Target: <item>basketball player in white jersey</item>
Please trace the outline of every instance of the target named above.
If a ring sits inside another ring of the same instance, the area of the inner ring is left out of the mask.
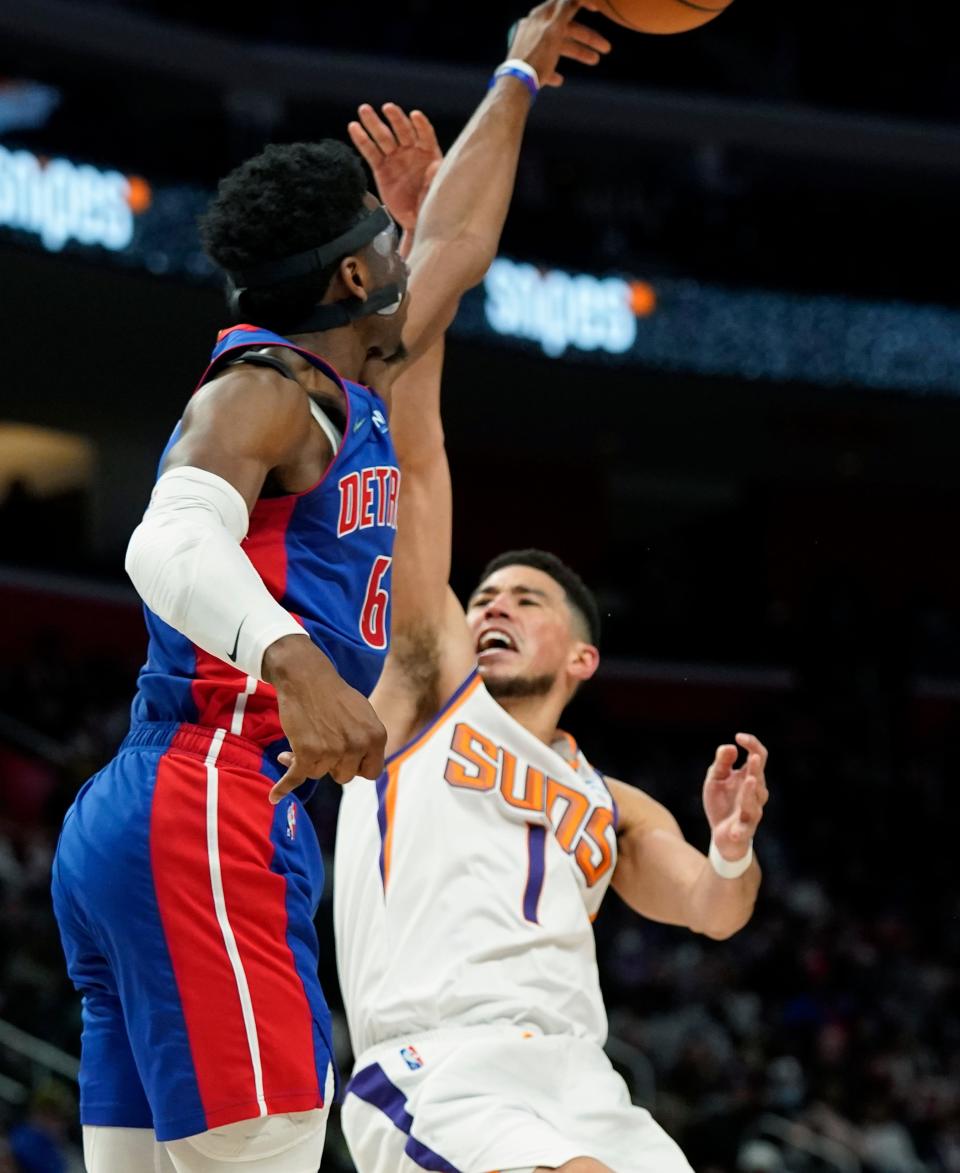
[[[751,845],[767,799],[764,745],[747,733],[718,748],[702,791],[710,838],[709,856],[685,841],[671,812],[638,789],[599,773],[559,725],[564,706],[599,666],[597,606],[581,580],[555,557],[535,550],[511,553],[493,561],[464,611],[448,587],[451,527],[450,481],[439,412],[440,356],[434,351],[411,368],[392,423],[404,477],[395,564],[392,644],[385,671],[371,701],[388,731],[386,772],[376,781],[357,779],[345,788],[338,829],[334,890],[339,971],[356,1062],[341,1118],[358,1173],[403,1173],[423,1169],[465,1173],[542,1173],[690,1173],[679,1147],[637,1106],[602,1051],[607,1029],[591,926],[609,885],[640,915],[723,940],[749,921],[761,878]],[[402,171],[401,143],[378,125],[378,150]],[[353,139],[378,173],[384,161],[355,134]]]

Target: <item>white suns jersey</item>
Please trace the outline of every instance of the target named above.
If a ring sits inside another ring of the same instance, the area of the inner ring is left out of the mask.
[[[378,782],[358,778],[345,787],[339,816],[334,877],[334,911],[340,979],[355,1055],[385,1040],[443,1028],[505,1022],[529,1025],[548,1034],[571,1033],[603,1044],[608,1026],[599,986],[592,924],[609,884],[616,859],[616,807],[606,784],[566,735],[551,748],[536,738],[499,706],[474,672],[427,729],[391,759]]]

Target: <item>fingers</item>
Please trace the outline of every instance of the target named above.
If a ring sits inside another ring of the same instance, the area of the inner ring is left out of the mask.
[[[370,167],[379,166],[382,160],[401,148],[414,148],[442,158],[442,153],[432,123],[422,111],[416,110],[408,114],[396,103],[388,102],[382,106],[382,118],[370,104],[363,104],[358,109],[359,120],[349,121],[347,129],[352,142]]]
[[[564,84],[564,76],[558,71],[556,63],[559,58],[566,58],[590,66],[596,65],[612,47],[611,42],[601,33],[575,20],[579,10],[600,11],[600,5],[593,0],[556,0],[541,5],[531,11],[528,17],[518,23],[510,48],[510,55],[523,58],[538,70],[542,86],[555,88]]]
[[[708,781],[722,782],[728,780],[732,773],[732,769],[738,754],[736,745],[724,744],[717,748],[715,758],[708,771]]]
[[[570,60],[574,60],[586,65],[597,65],[601,59],[601,54],[572,40],[566,40],[561,50],[561,56]]]
[[[362,759],[360,754],[350,754],[344,756],[339,762],[328,771],[331,778],[339,784],[344,785],[358,776]]]
[[[336,762],[325,758],[312,758],[308,768],[298,765],[297,755],[290,750],[278,754],[278,762],[286,768],[286,772],[273,787],[268,795],[271,804],[276,805],[288,794],[309,779],[322,777],[328,775],[338,784],[346,784],[358,777],[376,779],[383,773],[385,766],[385,738],[372,745],[344,750]]]
[[[416,132],[411,120],[403,110],[397,104],[388,102],[382,107],[384,116],[393,132],[396,142],[401,146],[413,146],[416,141]]]
[[[423,183],[423,190],[427,191],[435,178],[442,164],[442,160],[440,158],[430,165],[424,174]]]
[[[429,118],[420,110],[411,111],[410,120],[419,146],[427,150],[441,153],[435,130]]]
[[[396,141],[391,127],[381,118],[370,104],[363,103],[358,109],[358,117],[365,131],[384,155],[391,153],[395,149]]]
[[[759,796],[759,783],[757,779],[750,777],[745,782],[740,791],[732,825],[729,832],[732,842],[745,842],[753,837],[755,831],[762,817],[762,803]]]
[[[364,756],[357,767],[355,776],[371,779],[379,778],[385,769],[385,759],[383,750],[370,750]]]
[[[327,771],[334,781],[340,784],[346,784],[357,778],[376,779],[383,773],[385,765],[384,746],[382,742],[378,746],[350,751],[344,754],[339,761]]]
[[[752,734],[744,733],[737,733],[735,737],[736,743],[749,753],[755,753],[760,755],[761,759],[761,764],[764,769],[768,759],[768,751],[761,741]]]
[[[352,120],[348,125],[348,133],[353,144],[371,169],[375,170],[385,157],[382,151],[370,137],[360,123]]]
[[[612,43],[604,36],[600,32],[578,22],[573,22],[567,30],[567,38],[586,48],[590,49],[602,56],[612,51]]]
[[[298,766],[295,753],[285,753],[278,755],[278,761],[287,768],[286,772],[273,787],[269,794],[269,800],[272,805],[277,805],[285,796],[308,780],[328,775],[338,784],[346,784],[358,776],[376,778],[383,770],[383,754],[369,753],[365,755],[357,752],[343,754],[339,761],[332,765],[322,762],[316,762],[307,770]],[[376,769],[378,760],[380,768]],[[367,770],[375,771],[368,774]]]
[[[269,793],[269,800],[272,805],[276,805],[289,793],[307,781],[309,774],[297,766],[295,755],[291,754],[279,755],[278,761],[285,758],[289,761],[289,766],[285,773],[274,786]],[[288,764],[285,760],[284,765]]]
[[[611,42],[599,32],[579,23],[572,23],[567,31],[560,52],[561,56],[591,66],[599,63],[603,56],[610,52],[612,48]]]
[[[764,769],[764,759],[761,753],[750,753],[742,772],[746,778],[745,785],[752,782],[755,787],[756,794],[761,810],[766,804],[769,799],[769,794],[766,783]]]

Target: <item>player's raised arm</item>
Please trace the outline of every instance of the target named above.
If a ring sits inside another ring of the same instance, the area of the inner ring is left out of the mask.
[[[636,911],[652,920],[683,926],[717,939],[728,938],[750,920],[762,876],[751,846],[768,797],[765,775],[767,749],[751,734],[737,734],[736,742],[748,754],[744,765],[736,769],[737,745],[720,746],[705,779],[703,798],[712,838],[708,857],[686,842],[671,812],[640,791],[614,779],[607,780],[620,811],[619,856],[613,880],[615,891]]]
[[[443,337],[403,370],[393,386],[390,426],[403,477],[392,575],[391,650],[372,702],[388,729],[389,749],[401,744],[428,713],[435,712],[471,669],[475,658],[461,609],[448,586],[451,561],[452,503],[450,475],[441,416],[441,387],[444,346]],[[360,120],[349,124],[351,138],[371,169],[381,198],[403,231],[407,244],[413,241],[420,209],[443,158],[431,124],[421,112],[408,115],[398,105],[386,104],[381,118],[370,106],[360,107]]]
[[[523,132],[536,88],[562,85],[558,67],[563,58],[593,65],[612,47],[605,37],[575,19],[581,7],[594,8],[592,0],[547,0],[519,22],[508,55],[509,70],[495,74],[494,84],[447,154],[421,212],[410,260],[410,309],[404,338],[413,360],[447,329],[461,295],[482,279],[495,256],[513,190]]]

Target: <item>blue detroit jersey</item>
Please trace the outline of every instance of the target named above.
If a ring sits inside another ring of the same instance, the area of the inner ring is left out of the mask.
[[[222,368],[232,352],[269,346],[291,348],[345,389],[347,412],[343,443],[323,478],[306,492],[258,499],[243,547],[273,597],[296,618],[333,663],[344,681],[368,696],[379,678],[388,645],[390,574],[397,513],[400,476],[387,422],[385,403],[370,389],[344,379],[322,358],[269,331],[243,324],[222,332],[200,387]],[[286,747],[278,716],[275,691],[202,650],[145,608],[149,637],[148,658],[140,673],[132,714],[134,727],[143,722],[184,722],[224,728],[262,745],[273,757]],[[181,434],[179,424],[167,446],[167,452]]]

